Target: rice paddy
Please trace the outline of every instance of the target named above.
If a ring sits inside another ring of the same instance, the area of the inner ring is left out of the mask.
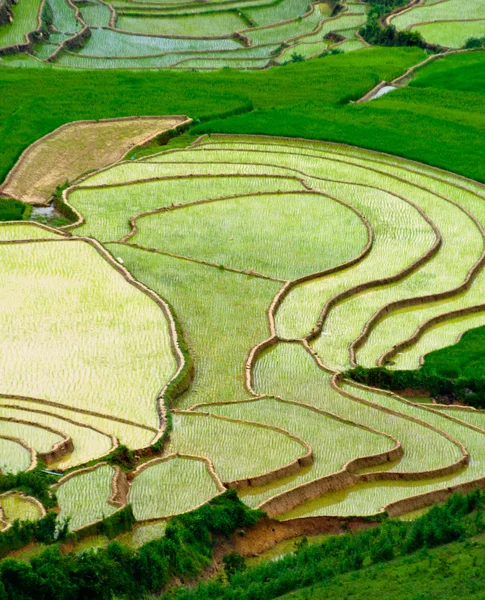
[[[79,529],[110,515],[116,511],[117,507],[107,502],[113,493],[112,484],[114,469],[106,464],[90,470],[79,472],[65,481],[61,481],[55,489],[60,509],[58,520],[70,519],[68,528],[72,531]]]
[[[22,520],[35,521],[42,517],[42,512],[36,501],[17,492],[8,492],[0,496],[0,506],[3,514],[2,515],[3,520],[10,524],[17,520],[24,521]]]
[[[405,11],[390,19],[392,24],[399,30],[409,30],[419,32],[425,40],[433,44],[454,48],[461,48],[470,37],[482,38],[485,34],[485,5],[479,0],[470,0],[464,3],[459,0],[443,0],[432,4],[422,4],[410,10]]]
[[[353,364],[376,365],[384,354],[422,327],[423,335],[394,361],[397,368],[414,368],[421,355],[449,343],[482,320],[485,190],[481,184],[399,158],[335,144],[252,136],[206,136],[186,148],[165,151],[137,160],[115,160],[90,174],[77,172],[63,197],[78,219],[59,231],[23,223],[0,226],[1,291],[0,336],[0,459],[16,444],[18,456],[3,468],[18,471],[30,467],[29,446],[42,456],[61,440],[72,439],[73,449],[52,461],[52,466],[63,471],[105,457],[118,441],[133,449],[148,446],[167,426],[162,401],[171,402],[172,430],[158,456],[131,473],[128,497],[137,520],[147,524],[193,509],[233,485],[247,505],[269,507],[271,516],[284,519],[313,515],[371,515],[400,500],[466,484],[483,476],[485,421],[481,412],[462,410],[442,411],[352,384],[337,376]],[[63,481],[56,489],[62,518],[72,516],[71,529],[78,529],[117,510],[110,502],[114,468],[102,465]],[[188,368],[193,360],[189,378],[174,395],[164,389],[181,369]],[[337,481],[333,492],[318,493],[318,486],[326,476]],[[432,327],[426,323],[434,318],[444,319]],[[56,377],[45,376],[55,365]]]
[[[214,70],[224,68],[256,70],[284,63],[292,57],[284,50],[290,43],[292,52],[305,58],[319,53],[318,49],[311,53],[305,42],[319,42],[321,49],[325,48],[324,36],[343,29],[353,43],[346,46],[345,51],[357,50],[363,45],[353,36],[366,21],[366,5],[344,1],[336,5],[332,2],[311,3],[307,0],[275,2],[271,0],[234,1],[221,3],[216,0],[189,4],[166,3],[162,4],[116,0],[101,3],[95,0],[73,4],[65,0],[48,0],[48,11],[52,12],[52,25],[44,35],[34,39],[26,35],[40,26],[40,12],[45,13],[38,0],[27,0],[14,8],[14,21],[10,24],[0,25],[0,47],[24,43],[19,52],[31,52],[38,59],[37,66],[52,64],[57,68],[164,68],[180,70]],[[248,58],[248,52],[256,51],[258,57]]]
[[[157,462],[143,469],[135,478],[131,486],[129,500],[133,507],[135,518],[140,521],[172,516],[179,513],[189,511],[206,502],[220,492],[211,474],[205,461],[190,458],[174,457],[162,462]]]

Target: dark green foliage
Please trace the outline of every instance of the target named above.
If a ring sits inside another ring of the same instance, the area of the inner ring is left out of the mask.
[[[369,44],[381,46],[416,46],[422,48],[426,47],[426,43],[419,32],[415,31],[399,31],[392,25],[385,27],[381,26],[377,18],[373,19],[369,18],[367,24],[360,29],[359,33]]]
[[[404,6],[408,3],[408,0],[366,0],[370,6],[367,18],[367,23],[359,32],[362,37],[369,43],[373,45],[384,46],[417,46],[423,48],[427,46],[419,32],[405,31],[397,31],[393,25],[387,26],[383,26],[381,23],[383,16],[389,13],[394,9]]]
[[[11,221],[24,220],[30,216],[32,208],[19,200],[11,199],[0,198],[0,222]]]
[[[412,522],[388,520],[378,527],[356,533],[330,537],[321,544],[301,544],[293,554],[238,572],[232,572],[227,584],[220,581],[201,583],[197,588],[176,590],[162,597],[180,600],[271,600],[297,589],[316,584],[331,584],[343,574],[360,571],[366,564],[387,562],[398,556],[404,556],[408,553],[429,548],[454,541],[466,535],[474,535],[477,531],[473,519],[467,517],[472,511],[483,506],[484,499],[478,490],[466,496],[455,494],[443,506],[435,506],[425,515]]]
[[[120,466],[124,470],[132,470],[135,466],[135,453],[124,445],[119,445],[109,456],[108,461],[110,465]]]
[[[474,38],[472,37],[467,40],[464,46],[464,49],[473,49],[484,48],[485,46],[485,37],[479,38]]]
[[[56,500],[54,495],[52,495],[49,489],[51,485],[57,481],[57,478],[42,472],[45,467],[41,462],[34,470],[25,472],[20,472],[16,474],[0,474],[0,493],[15,489],[22,491],[27,495],[31,496],[37,499],[47,508],[53,508],[56,504]]]
[[[238,554],[233,552],[224,556],[223,559],[224,571],[227,579],[229,580],[237,573],[244,571],[246,567],[245,561],[243,557]]]
[[[305,57],[302,55],[295,52],[296,53],[292,53],[291,57],[291,61],[294,63],[303,62],[305,61]]]
[[[228,536],[236,529],[254,524],[261,516],[261,511],[252,511],[240,502],[235,491],[231,490],[195,511],[175,518],[168,525],[164,537],[145,544],[136,552],[113,541],[106,549],[88,550],[79,554],[61,554],[58,548],[50,548],[28,563],[7,559],[0,563],[0,599],[18,600],[109,600],[114,597],[134,599],[159,590],[172,577],[193,577],[211,562],[214,536]],[[102,521],[97,531],[109,536],[117,534],[134,521],[130,506]],[[43,537],[45,532],[52,532],[56,513],[52,513],[46,526],[36,529],[37,535],[42,531],[42,542],[47,543],[53,541],[48,537]],[[27,530],[33,524],[21,525],[15,524],[14,528],[24,533],[25,543],[36,537],[32,534],[27,538]]]
[[[105,535],[108,539],[112,539],[120,534],[131,530],[135,522],[135,518],[133,512],[131,504],[128,505],[110,516],[103,519],[97,526],[97,534]]]
[[[0,558],[2,558],[11,552],[24,546],[29,543],[34,541],[43,544],[52,544],[65,539],[67,533],[68,523],[67,521],[60,524],[57,521],[57,514],[54,512],[50,512],[44,517],[36,521],[15,521],[11,528],[7,529],[4,533],[0,533]]]
[[[388,390],[401,390],[408,388],[427,391],[434,397],[444,397],[451,402],[457,400],[476,408],[485,408],[485,327],[480,327],[466,332],[457,344],[429,353],[425,358],[423,366],[417,370],[389,370],[383,367],[367,369],[359,366],[345,374],[358,383]]]

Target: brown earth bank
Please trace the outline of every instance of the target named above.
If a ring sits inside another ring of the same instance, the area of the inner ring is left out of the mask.
[[[377,526],[381,521],[357,517],[318,516],[278,521],[264,517],[256,524],[250,528],[238,530],[231,538],[231,545],[234,551],[244,557],[251,557],[256,556],[268,550],[280,542],[303,536],[311,536],[323,534],[337,534],[364,529]]]

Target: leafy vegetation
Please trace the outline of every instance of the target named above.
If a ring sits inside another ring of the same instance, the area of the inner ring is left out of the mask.
[[[483,531],[483,496],[477,491],[467,496],[454,495],[443,506],[435,506],[425,515],[411,522],[389,520],[374,529],[330,537],[321,544],[300,544],[293,553],[274,561],[269,561],[255,567],[230,571],[228,582],[213,580],[207,583],[202,583],[195,589],[186,588],[161,596],[181,600],[269,600],[280,597],[294,590],[317,584],[322,587],[335,585],[345,573],[362,571],[361,579],[365,577],[366,570],[362,570],[369,565],[386,563],[396,557],[404,557],[420,550],[426,554],[430,549]],[[472,511],[476,511],[472,517],[467,517]]]
[[[428,392],[433,397],[441,397],[448,402],[457,400],[476,408],[485,408],[485,389],[484,350],[485,327],[480,327],[464,334],[460,341],[455,345],[434,351],[425,356],[423,366],[417,370],[391,370],[384,367],[371,368],[367,369],[359,366],[345,374],[359,383],[388,390],[403,390],[407,388]]]
[[[31,211],[31,207],[18,200],[10,199],[0,198],[0,221],[11,221],[24,220],[29,218]]]
[[[186,578],[195,576],[210,563],[215,539],[220,536],[227,537],[237,529],[252,525],[259,520],[261,513],[247,508],[238,500],[235,491],[228,491],[197,510],[175,518],[168,525],[162,538],[146,543],[136,552],[113,541],[106,549],[88,550],[80,554],[61,554],[59,547],[50,548],[28,563],[9,558],[0,563],[0,597],[10,600],[48,600],[54,598],[69,600],[110,600],[113,596],[132,599],[156,592],[173,577]],[[126,516],[119,519],[129,521],[129,508]]]

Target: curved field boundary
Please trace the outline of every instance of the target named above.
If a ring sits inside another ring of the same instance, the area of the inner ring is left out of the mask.
[[[291,439],[299,443],[305,450],[305,454],[283,466],[271,470],[258,475],[240,479],[233,480],[228,482],[224,481],[222,483],[225,488],[231,489],[243,489],[265,485],[294,474],[304,467],[311,465],[314,459],[313,450],[310,445],[299,437],[281,428],[274,426],[242,419],[236,419],[220,415],[215,415],[208,412],[195,412],[192,410],[184,410],[172,409],[173,414],[181,414],[193,417],[199,415],[218,420],[235,423],[242,423],[250,426],[273,431],[282,434]]]
[[[72,237],[71,236],[70,232],[60,230],[56,228],[53,228],[47,225],[33,221],[10,221],[0,223],[0,230],[4,228],[11,228],[28,226],[44,230],[58,235],[60,239]],[[47,241],[54,238],[26,238],[28,239],[8,240],[0,240],[0,245],[15,243],[21,243],[25,242],[27,243],[37,241]]]
[[[36,403],[42,405],[74,412],[77,413],[107,419],[152,432],[153,434],[157,434],[157,429],[153,428],[153,427],[118,417],[97,412],[68,406],[60,403],[42,399],[18,395],[6,394],[0,392],[0,401],[4,399],[8,399]],[[89,424],[85,426],[92,428]],[[65,417],[59,416],[57,418],[63,418]]]
[[[110,466],[113,470],[113,474],[111,484],[111,494],[107,501],[110,504],[116,507],[120,510],[126,505],[127,485],[126,474],[118,467],[113,467],[106,462],[100,462],[95,465],[76,470],[65,475],[57,482],[51,486],[51,490],[55,491],[63,484],[71,479],[80,475],[94,471],[103,466]],[[94,533],[96,527],[103,519],[101,518],[71,531],[74,533],[80,533],[83,537]]]
[[[42,17],[43,11],[45,6],[46,0],[42,0],[40,4],[38,13],[37,18],[37,27],[34,31],[26,32],[24,34],[25,44],[16,44],[4,47],[0,47],[0,56],[4,56],[12,54],[23,53],[30,53],[32,50],[34,42],[34,36],[37,34],[41,34],[42,26],[43,28]]]
[[[400,458],[398,452],[395,457],[391,455],[389,459],[385,458],[386,452],[381,455],[381,462],[369,460],[370,457],[360,457],[349,462],[337,473],[317,479],[282,493],[267,500],[257,507],[266,512],[271,518],[285,513],[310,500],[316,499],[324,494],[350,488],[362,482],[387,481],[399,480],[404,481],[422,480],[457,472],[469,463],[469,456],[463,445],[444,432],[425,422],[403,414],[376,405],[342,390],[336,382],[341,375],[335,372],[330,384],[340,393],[351,399],[380,409],[384,408],[386,412],[421,424],[439,433],[459,447],[463,457],[451,465],[437,469],[413,473],[388,472],[384,471],[358,474],[355,471]],[[392,517],[414,509],[409,507],[408,498],[398,501],[403,504],[399,512],[391,506],[384,508],[382,512],[388,509]],[[434,492],[423,495],[428,496]]]
[[[436,503],[443,502],[451,495],[456,492],[467,493],[475,489],[485,489],[485,477],[429,492],[418,494],[392,502],[385,506],[380,512],[386,512],[392,517],[397,516],[415,510],[429,506]],[[482,432],[482,430],[459,419],[442,413],[438,410],[426,407],[422,405],[413,403],[403,398],[396,394],[376,388],[361,385],[348,381],[353,387],[361,387],[369,390],[375,393],[388,396],[398,400],[403,403],[421,408],[422,410],[436,413],[452,421],[455,421],[477,431]]]
[[[171,380],[164,385],[157,397],[157,406],[160,425],[158,430],[138,424],[135,425],[156,433],[151,445],[157,442],[166,427],[166,410],[165,403],[170,390],[175,386],[187,386],[190,380],[190,373],[184,370],[186,362],[179,345],[175,321],[167,304],[160,296],[138,281],[122,266],[114,258],[99,242],[91,238],[73,237],[62,239],[51,239],[50,242],[66,243],[79,241],[87,243],[95,249],[107,263],[111,266],[130,284],[146,295],[158,305],[168,322],[171,345],[176,359],[177,369]],[[135,423],[111,415],[96,413],[82,409],[76,409],[76,412],[90,414],[131,425]],[[0,393],[4,398],[21,399],[21,396]],[[46,404],[66,408],[63,404],[46,401],[41,401]],[[38,403],[39,399],[27,398]]]
[[[382,21],[385,26],[389,26],[394,18],[408,12],[417,7],[424,4],[425,0],[410,0],[407,6],[403,7],[399,7],[391,11]],[[445,1],[447,0],[440,0]]]
[[[88,243],[113,267],[120,273],[125,280],[153,300],[159,307],[167,320],[169,327],[169,332],[172,348],[176,359],[177,367],[176,371],[172,378],[165,384],[158,395],[157,400],[160,423],[160,429],[151,444],[157,443],[166,428],[167,412],[166,404],[169,400],[170,390],[176,385],[181,387],[188,386],[191,377],[190,372],[185,371],[186,361],[179,344],[176,326],[172,313],[167,303],[157,294],[134,278],[126,268],[122,267],[104,247],[100,243],[93,239],[84,237],[84,241]]]
[[[441,196],[442,199],[454,204],[462,210],[472,221],[479,230],[482,237],[484,247],[478,261],[477,260],[468,272],[462,284],[446,291],[434,294],[430,294],[404,299],[394,301],[380,308],[365,324],[361,333],[350,345],[349,349],[350,359],[350,363],[353,367],[357,366],[356,356],[358,349],[365,344],[373,328],[385,317],[393,311],[408,307],[432,302],[453,297],[461,292],[468,290],[485,263],[485,230],[474,216],[467,210],[456,203]],[[439,193],[434,195],[440,197]]]
[[[84,19],[79,7],[70,0],[66,0],[67,4],[74,10],[74,17],[81,25],[81,30],[69,38],[66,38],[44,62],[54,62],[62,52],[68,49],[74,49],[80,45],[84,45],[84,43],[91,35],[91,31]]]
[[[0,395],[0,408],[5,408],[17,411],[27,411],[31,414],[40,414],[55,418],[72,424],[78,427],[89,429],[110,439],[111,447],[107,455],[117,448],[119,444],[119,442],[115,436],[105,432],[91,425],[74,420],[68,417],[55,414],[55,413],[37,409],[24,407],[15,405],[3,404]],[[53,457],[51,460],[44,457],[45,453],[41,457],[46,463],[57,462],[63,455]],[[71,452],[76,450],[75,444]],[[62,434],[64,438],[66,434]],[[55,450],[53,450],[50,454]]]
[[[192,460],[205,463],[207,470],[215,485],[218,491],[214,498],[224,493],[227,489],[222,482],[215,470],[212,462],[210,458],[200,455],[195,455],[176,452],[178,453],[171,453],[162,457],[155,458],[139,466],[130,476],[131,481],[136,478],[136,476],[146,469],[156,464],[177,458]],[[177,515],[186,514],[198,509],[206,503],[206,500],[195,507],[188,509],[190,510],[175,513],[167,516],[138,520],[136,522],[144,525],[157,523],[165,521]]]
[[[53,445],[50,451],[39,453],[37,454],[47,465],[58,460],[73,451],[74,446],[71,438],[63,432],[55,428],[45,425],[41,425],[37,423],[23,419],[19,419],[12,417],[0,417],[0,422],[8,422],[21,424],[51,432],[62,438],[61,440]]]
[[[383,366],[395,357],[399,353],[403,350],[412,346],[425,334],[428,329],[439,323],[454,319],[455,318],[485,311],[485,304],[480,304],[440,314],[431,318],[418,326],[413,335],[399,343],[394,345],[391,349],[382,354],[379,358],[377,364],[379,366]],[[419,358],[422,365],[423,356]]]
[[[246,43],[250,41],[242,35],[236,35],[240,32],[233,32],[217,36],[188,36],[165,34],[158,34],[141,33],[115,28],[103,26],[104,27],[97,27],[96,29],[110,30],[121,34],[133,36],[133,35],[154,38],[170,39],[209,40],[213,40],[232,39],[236,38],[243,43],[245,47],[249,47],[252,44]],[[110,57],[102,57],[106,59]]]
[[[180,458],[197,461],[205,463],[206,468],[218,491],[214,498],[224,493],[227,489],[222,482],[215,470],[211,459],[205,456],[194,454],[189,454],[178,452],[173,452],[164,456],[155,458],[137,467],[130,476],[131,481],[144,470],[162,462],[166,462],[175,458]],[[204,501],[198,505],[185,511],[175,513],[161,517],[155,517],[148,519],[137,520],[136,522],[145,525],[149,525],[155,523],[160,523],[178,515],[186,514],[196,510],[208,502]]]
[[[11,495],[16,495],[35,506],[39,513],[39,518],[43,518],[47,515],[47,511],[40,501],[35,498],[31,496],[27,496],[24,492],[15,490],[15,491],[10,490],[4,493],[0,494],[0,523],[4,525],[0,530],[2,534],[12,527],[13,522],[6,520],[4,510],[1,506],[1,499]]]
[[[25,149],[20,156],[17,162],[10,171],[0,187],[0,195],[8,198],[12,197],[6,189],[15,182],[15,178],[20,170],[24,168],[24,164],[37,150],[41,148],[45,141],[56,137],[59,133],[72,130],[76,131],[80,127],[88,125],[91,126],[99,124],[113,124],[123,122],[150,121],[159,120],[176,121],[176,128],[185,127],[193,121],[187,116],[174,115],[176,116],[150,116],[128,117],[122,117],[110,119],[92,120],[83,120],[67,123],[42,137]],[[164,129],[155,134],[151,134],[142,140],[138,145],[145,145],[157,137]],[[116,159],[109,164],[116,164],[126,153],[124,147],[119,155],[119,159]],[[46,204],[47,201],[40,204]]]
[[[207,414],[197,410],[201,408],[220,405],[232,405],[259,401],[266,398],[275,399],[283,403],[298,406],[343,423],[387,438],[393,442],[394,446],[389,450],[369,456],[353,458],[344,465],[341,470],[333,474],[314,479],[284,491],[262,502],[257,508],[265,511],[271,517],[287,512],[309,499],[313,499],[329,491],[335,491],[340,488],[333,486],[344,484],[343,487],[348,487],[348,482],[353,480],[354,472],[361,469],[384,464],[398,460],[403,456],[403,449],[400,441],[392,435],[339,416],[329,411],[317,408],[312,405],[296,401],[286,400],[277,396],[258,396],[247,400],[239,401],[227,401],[219,403],[197,404],[191,407],[190,411],[197,411],[197,414]],[[264,483],[277,482],[280,478],[279,478]],[[270,426],[258,423],[259,426]]]
[[[392,195],[407,203],[413,207],[433,229],[435,236],[435,243],[428,252],[395,275],[391,277],[364,283],[344,291],[328,301],[321,313],[316,326],[305,338],[309,340],[314,339],[320,333],[326,315],[332,306],[341,300],[378,285],[385,285],[403,278],[430,259],[438,250],[442,242],[441,233],[423,210],[411,201],[398,194],[393,192]],[[359,261],[370,251],[372,244],[372,230],[367,220],[363,214],[352,206],[333,196],[324,194],[333,200],[342,204],[354,211],[362,220],[368,231],[369,240],[361,255],[342,264],[317,273],[308,274],[297,279],[287,282],[275,297],[269,308],[268,315],[271,336],[276,336],[275,323],[275,317],[277,310],[286,296],[292,288],[301,283],[327,275],[346,268]],[[386,193],[391,193],[382,188],[359,183],[315,177],[298,169],[297,173],[317,180],[351,184],[372,189],[377,189]],[[259,353],[258,349],[253,349],[247,361],[246,373],[250,376],[252,363],[255,359],[255,352]],[[362,166],[352,162],[340,161],[362,168]],[[318,155],[305,155],[311,158],[323,158]],[[395,179],[407,183],[404,179],[390,175]],[[430,190],[420,188],[434,195],[439,196]],[[389,174],[375,169],[370,169],[378,173]],[[459,205],[442,197],[445,200],[453,203],[461,210]],[[258,152],[275,153],[268,151],[258,150]],[[124,241],[129,237],[127,236],[120,241]],[[283,153],[291,155],[297,153]],[[200,137],[195,143],[199,143]],[[481,225],[477,224],[480,230]],[[323,193],[315,191],[313,193]]]
[[[381,410],[390,414],[394,414],[410,421],[424,426],[438,433],[456,446],[460,451],[462,457],[452,464],[446,467],[420,472],[410,473],[402,473],[396,472],[388,474],[384,472],[365,474],[360,477],[372,477],[364,481],[385,480],[414,480],[427,479],[453,473],[470,463],[470,456],[465,446],[459,441],[455,439],[446,432],[431,424],[426,421],[417,418],[383,406],[375,404],[347,391],[343,390],[339,384],[343,381],[343,377],[341,373],[334,373],[330,381],[332,388],[342,395],[360,403],[377,407]],[[346,383],[352,387],[358,389],[364,389],[369,390],[377,394],[391,397],[405,404],[426,410],[421,406],[405,400],[397,395],[374,388],[363,386],[347,380]],[[377,480],[372,478],[377,476]]]
[[[37,453],[33,447],[29,445],[26,441],[20,438],[15,437],[6,435],[1,435],[0,433],[0,438],[11,441],[18,444],[24,448],[29,452],[31,461],[29,466],[26,470],[27,472],[33,470],[37,467],[38,463]]]
[[[327,315],[331,307],[341,301],[357,294],[365,290],[395,282],[403,278],[429,260],[438,250],[442,242],[441,234],[421,208],[400,195],[393,193],[393,195],[411,204],[432,227],[437,237],[435,243],[429,251],[410,265],[393,276],[363,283],[347,289],[327,301],[318,319],[316,326],[305,338],[309,341],[316,338],[320,333]],[[375,325],[392,310],[396,310],[406,306],[411,306],[451,297],[462,291],[468,289],[485,262],[485,248],[479,259],[468,273],[463,284],[445,292],[400,300],[388,304],[377,311],[365,325],[360,336],[351,343],[349,349],[351,366],[356,366],[356,352],[366,341]],[[480,232],[485,245],[485,231],[481,225],[471,213],[459,204],[436,192],[422,186],[411,184],[416,188],[425,191],[454,205],[471,219]],[[368,170],[387,176],[404,183],[409,184],[406,180],[398,176],[368,166]],[[362,168],[366,168],[354,162],[335,159],[336,161]],[[317,155],[302,154],[314,158],[325,158]],[[380,188],[375,188],[388,193]],[[290,152],[285,154],[294,154]]]
[[[423,167],[423,163],[405,157],[371,149],[359,147],[344,143],[314,140],[313,143],[325,147],[334,147],[337,153],[339,149],[348,149],[352,151],[364,151],[370,154],[387,158],[392,160],[399,159],[405,161],[410,165],[414,165],[421,168]],[[235,143],[248,145],[256,143],[269,146],[275,146],[275,140],[296,143],[302,142],[306,144],[303,148],[308,148],[308,142],[313,140],[297,137],[260,135],[252,134],[247,136],[245,135],[240,136],[244,139],[250,138],[253,142],[238,141]],[[219,139],[223,140],[225,139],[236,140],[239,134],[229,134],[215,133],[213,134],[203,134],[196,139],[188,149],[194,149],[195,146],[206,146],[211,145],[211,142],[204,142],[204,140]],[[482,187],[485,194],[485,184],[465,176],[451,172],[441,168],[428,165],[424,165],[430,171],[470,183],[478,187]],[[471,50],[458,50],[447,54],[456,54],[481,51],[481,49],[475,49]],[[162,151],[149,157],[153,158],[166,152],[173,152],[177,150],[170,151]],[[413,171],[410,167],[398,165],[399,167],[406,170]],[[363,159],[364,160],[378,162],[378,160],[373,158]],[[396,80],[392,80],[391,84],[394,85]],[[323,148],[323,152],[331,152]],[[435,178],[441,180],[436,174]],[[389,162],[383,161],[388,166]],[[442,58],[442,56],[437,56],[437,58]]]
[[[77,216],[77,221],[59,228],[64,231],[81,226],[87,222],[84,217],[68,200],[70,194],[77,190],[85,190],[108,189],[161,181],[182,180],[189,179],[230,178],[234,177],[243,178],[272,178],[297,181],[308,190],[311,189],[302,178],[294,176],[263,174],[256,175],[241,173],[243,174],[195,174],[164,176],[137,179],[126,182],[103,184],[91,186],[81,186],[79,183],[112,167],[122,163],[120,162],[90,174],[65,190],[62,194],[64,204]],[[226,200],[235,198],[248,196],[248,194],[242,194],[240,195],[232,195],[195,201],[184,204],[180,204],[169,207],[164,207],[140,213],[130,218],[130,225],[132,229],[129,234],[118,241],[124,243],[137,232],[136,219],[167,210],[222,200]],[[128,161],[121,161],[124,163]]]

